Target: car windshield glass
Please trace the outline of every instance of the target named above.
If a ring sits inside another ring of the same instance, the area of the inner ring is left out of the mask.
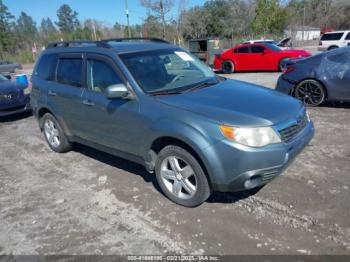
[[[123,54],[120,56],[132,75],[144,92],[152,94],[161,93],[171,93],[180,92],[192,89],[197,85],[202,88],[208,86],[208,83],[213,84],[218,82],[216,75],[205,65],[196,58],[181,49],[168,49],[164,50],[156,50],[133,53]]]
[[[280,51],[283,50],[279,47],[273,44],[267,43],[263,44],[268,47],[270,49],[274,51]]]
[[[8,81],[8,79],[4,76],[0,74],[0,81]]]

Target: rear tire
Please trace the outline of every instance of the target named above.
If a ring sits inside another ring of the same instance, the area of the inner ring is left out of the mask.
[[[223,62],[222,65],[222,70],[224,74],[230,74],[234,73],[235,69],[235,66],[233,62],[229,60],[227,60]]]
[[[313,79],[308,79],[303,81],[298,84],[294,91],[294,96],[298,99],[304,102],[305,105],[311,106],[315,107],[320,105],[325,101],[326,97],[326,91],[322,84],[319,82]]]
[[[71,150],[72,147],[59,123],[53,115],[49,113],[47,113],[41,118],[42,124],[42,128],[45,139],[49,146],[52,150],[58,153],[63,153]]]
[[[158,155],[155,168],[156,177],[159,185],[166,196],[175,203],[188,207],[194,207],[199,205],[206,201],[210,195],[211,192],[207,177],[203,169],[194,156],[184,149],[178,146],[170,145],[162,149]]]

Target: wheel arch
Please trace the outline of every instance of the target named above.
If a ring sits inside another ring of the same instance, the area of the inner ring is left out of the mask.
[[[62,128],[64,132],[68,137],[72,136],[72,135],[64,120],[60,117],[54,114],[52,110],[49,108],[44,106],[37,110],[37,116],[39,124],[40,129],[42,130],[43,128],[42,118],[46,113],[50,113],[58,122]]]
[[[332,45],[328,47],[327,50],[330,50],[335,49],[340,47],[337,45]]]
[[[180,147],[188,151],[198,162],[203,169],[204,172],[207,177],[210,187],[212,187],[212,182],[211,177],[208,172],[208,168],[204,162],[198,148],[196,148],[188,142],[181,138],[175,136],[171,136],[165,135],[166,136],[161,136],[153,140],[149,149],[149,154],[151,154],[153,169],[154,169],[156,158],[160,151],[164,148],[169,145],[175,145]]]

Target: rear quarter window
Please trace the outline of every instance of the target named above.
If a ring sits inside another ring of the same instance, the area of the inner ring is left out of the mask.
[[[336,41],[341,39],[344,34],[345,33],[327,33],[325,34],[321,37],[321,41]]]
[[[38,63],[38,65],[36,69],[35,75],[42,79],[50,81],[55,79],[55,72],[57,64],[57,60],[58,56],[55,54],[49,54],[47,55],[43,55],[40,59]]]

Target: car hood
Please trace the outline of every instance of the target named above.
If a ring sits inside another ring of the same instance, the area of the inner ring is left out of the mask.
[[[21,84],[11,81],[0,81],[0,94],[5,94],[9,92],[13,92],[15,91],[19,92],[21,90],[25,88],[25,86]]]
[[[290,119],[294,119],[300,112],[303,106],[301,102],[291,97],[270,89],[240,81],[234,80],[227,80],[218,84],[206,88],[175,95],[157,96],[156,98],[159,102],[199,114],[207,117],[220,124],[224,124],[242,126],[270,126]]]

